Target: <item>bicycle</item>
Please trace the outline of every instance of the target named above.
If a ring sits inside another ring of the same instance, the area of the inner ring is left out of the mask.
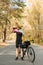
[[[26,54],[27,51],[27,54],[29,61],[33,63],[35,60],[35,53],[34,49],[29,45],[31,45],[30,41],[24,41],[24,42],[21,47],[22,47],[23,51],[23,59]]]

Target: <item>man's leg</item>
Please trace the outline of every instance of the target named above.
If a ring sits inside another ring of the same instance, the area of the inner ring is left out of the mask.
[[[22,44],[22,42],[20,46],[21,54],[21,60],[23,60],[23,53]]]
[[[16,48],[16,57],[18,57],[18,48]]]
[[[18,48],[18,44],[16,42],[16,59],[14,60],[18,60],[18,53],[19,49]]]
[[[23,57],[23,51],[21,47],[21,57]]]

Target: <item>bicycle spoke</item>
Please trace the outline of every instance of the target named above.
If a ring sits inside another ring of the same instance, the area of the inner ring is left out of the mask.
[[[35,53],[32,47],[29,47],[27,53],[28,57],[31,62],[34,62],[35,58]]]

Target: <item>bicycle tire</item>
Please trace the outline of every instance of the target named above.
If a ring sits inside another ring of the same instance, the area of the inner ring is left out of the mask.
[[[27,55],[29,59],[29,61],[33,63],[35,60],[35,52],[33,48],[29,46],[27,49]],[[32,55],[33,57],[34,58],[31,57]]]

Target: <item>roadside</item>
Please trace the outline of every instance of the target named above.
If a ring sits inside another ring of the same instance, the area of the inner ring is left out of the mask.
[[[10,43],[6,44],[5,42],[0,42],[0,46],[2,47],[10,45],[8,44]]]
[[[10,45],[15,45],[15,41],[14,40],[12,41],[11,39],[10,41],[2,42],[0,42],[0,47],[4,47]]]
[[[9,40],[11,41],[1,42],[0,43],[0,47],[3,47],[11,45],[15,45],[15,41],[13,40]],[[43,45],[41,45],[37,43],[32,43],[30,44],[38,46],[43,47]]]
[[[32,43],[32,45],[39,46],[43,48],[43,45],[36,43]]]

